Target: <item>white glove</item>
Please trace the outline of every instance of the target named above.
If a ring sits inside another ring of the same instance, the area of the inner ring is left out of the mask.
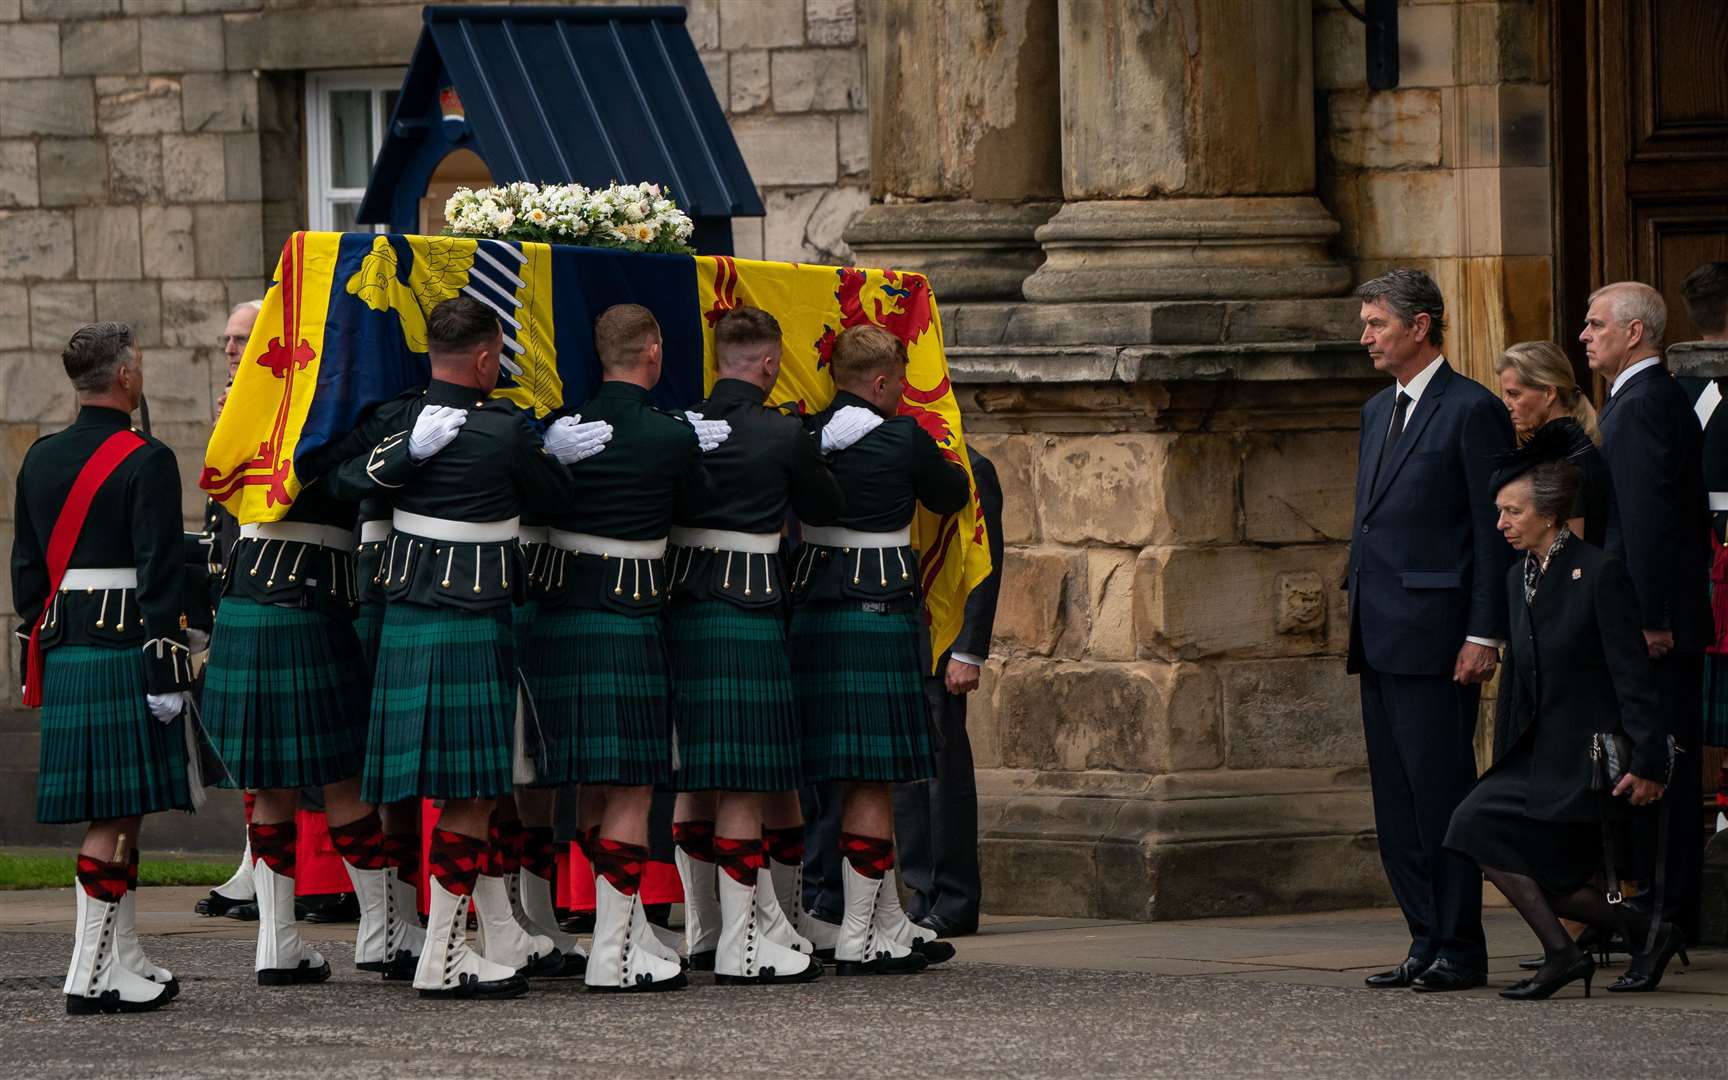
[[[147,705],[154,718],[160,722],[167,723],[179,715],[184,708],[189,695],[185,692],[175,692],[164,694],[147,694]]]
[[[548,429],[543,440],[545,449],[561,463],[568,465],[584,460],[601,452],[612,437],[613,427],[606,421],[582,422],[579,415],[557,419]]]
[[[208,632],[194,628],[188,628],[186,632],[189,651],[194,654],[207,651],[210,645],[210,636]]]
[[[418,416],[411,434],[409,444],[409,458],[414,463],[423,462],[443,449],[453,440],[466,421],[468,413],[464,409],[447,406],[427,406]]]
[[[684,415],[695,430],[699,443],[700,450],[705,453],[714,450],[728,439],[730,434],[730,424],[723,420],[705,420],[702,414],[687,410]]]
[[[873,410],[859,406],[845,406],[836,411],[821,431],[820,448],[823,453],[832,453],[850,447],[871,431],[884,422],[884,418]]]

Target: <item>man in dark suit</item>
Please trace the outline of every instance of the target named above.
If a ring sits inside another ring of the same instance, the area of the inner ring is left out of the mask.
[[[1606,550],[1625,563],[1633,580],[1647,647],[1657,675],[1661,714],[1680,747],[1695,756],[1702,743],[1703,650],[1714,639],[1708,581],[1712,557],[1707,499],[1703,476],[1703,435],[1686,394],[1660,361],[1667,310],[1659,292],[1638,282],[1608,284],[1591,296],[1582,340],[1590,368],[1609,383],[1609,396],[1600,413],[1601,447],[1614,481],[1621,512],[1606,541]],[[1684,757],[1664,797],[1669,800],[1664,914],[1688,936],[1696,937],[1702,855],[1700,824],[1701,775],[1696,756]]]
[[[1495,529],[1493,458],[1515,445],[1507,409],[1485,388],[1453,371],[1442,356],[1444,301],[1434,281],[1420,270],[1396,269],[1359,287],[1364,344],[1376,368],[1397,380],[1364,406],[1347,586],[1350,605],[1349,672],[1360,675],[1363,716],[1381,860],[1412,937],[1407,958],[1393,969],[1367,977],[1370,987],[1444,991],[1465,989],[1485,982],[1486,951],[1480,914],[1481,880],[1470,860],[1442,848],[1450,816],[1477,776],[1472,747],[1481,684],[1492,676],[1508,629],[1504,579],[1512,551]]]
[[[995,468],[987,457],[973,449],[970,458],[986,529],[992,565],[991,573],[968,596],[961,630],[933,676],[925,678],[925,688],[936,737],[937,777],[896,787],[893,797],[901,876],[913,893],[907,912],[912,919],[943,937],[969,935],[977,930],[981,891],[978,863],[977,799],[972,754],[966,728],[967,696],[978,688],[981,668],[988,656],[999,592],[1003,552],[1001,521],[1003,498]]]

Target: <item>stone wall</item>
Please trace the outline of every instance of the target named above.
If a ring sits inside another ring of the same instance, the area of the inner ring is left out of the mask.
[[[1417,265],[1434,275],[1448,301],[1448,357],[1469,375],[1492,384],[1494,360],[1507,343],[1552,337],[1553,212],[1551,207],[1548,6],[1535,0],[1407,0],[1399,8],[1400,82],[1395,90],[1374,93],[1366,88],[1363,26],[1332,0],[1314,0],[1315,77],[1320,96],[1321,196],[1343,227],[1337,248],[1364,280],[1392,265]]]
[[[195,480],[225,372],[218,339],[230,306],[260,296],[283,240],[306,222],[302,76],[308,70],[405,66],[421,27],[420,4],[380,0],[0,0],[0,549],[10,550],[13,480],[23,453],[38,435],[65,425],[75,410],[57,356],[72,328],[95,319],[125,320],[137,329],[144,349],[153,428],[179,456],[189,516],[202,506]],[[737,223],[737,254],[755,258],[840,262],[851,256],[840,235],[849,218],[868,202],[865,79],[854,0],[688,0],[688,27],[764,197],[769,216]],[[11,610],[9,576],[0,574],[0,609]],[[0,674],[11,682],[15,657],[5,649]]]

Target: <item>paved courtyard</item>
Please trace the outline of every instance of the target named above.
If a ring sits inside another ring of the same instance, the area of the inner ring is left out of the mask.
[[[184,981],[182,997],[156,1015],[95,1020],[65,1017],[59,987],[66,960],[68,899],[63,891],[0,894],[0,1042],[8,1064],[26,1076],[281,1077],[721,1075],[888,1076],[1457,1076],[1703,1076],[1728,1054],[1728,952],[1695,950],[1692,968],[1654,995],[1581,997],[1574,988],[1549,1003],[1509,1003],[1488,990],[1438,997],[1361,989],[1361,975],[1400,951],[1402,925],[1387,911],[1148,924],[995,917],[949,964],[917,978],[825,979],[803,988],[721,989],[699,974],[688,992],[640,997],[588,996],[568,980],[539,981],[528,998],[472,1007],[421,1001],[407,988],[353,973],[344,927],[301,926],[325,950],[338,974],[322,987],[266,991],[252,980],[250,926],[186,915],[200,889],[147,889],[140,894],[146,947]],[[1508,984],[1528,937],[1511,914],[1489,916],[1495,986]],[[867,1068],[866,1054],[886,1054],[881,1067]]]

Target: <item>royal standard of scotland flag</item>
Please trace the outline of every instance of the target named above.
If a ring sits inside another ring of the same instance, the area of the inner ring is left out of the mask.
[[[426,316],[438,302],[464,292],[491,305],[505,325],[505,369],[495,393],[541,415],[587,400],[601,379],[592,334],[594,317],[614,304],[632,302],[651,309],[664,331],[664,372],[654,396],[664,408],[683,408],[699,400],[714,380],[713,326],[725,310],[744,304],[774,313],[784,332],[782,374],[769,400],[812,412],[823,408],[836,392],[826,367],[834,339],[846,327],[874,322],[906,341],[910,361],[900,411],[917,419],[950,459],[970,470],[957,402],[949,384],[936,299],[920,274],[697,256],[643,254],[562,245],[392,234],[300,232],[289,238],[209,447],[199,485],[246,524],[280,519],[301,487],[292,462],[353,428],[365,410],[427,381]],[[920,509],[913,525],[934,661],[959,634],[967,593],[991,570],[975,486],[971,503],[959,513],[940,517]]]

